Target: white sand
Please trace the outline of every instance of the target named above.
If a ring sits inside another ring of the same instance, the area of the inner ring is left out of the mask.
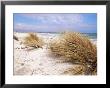
[[[65,76],[67,71],[67,74],[74,74],[75,72],[75,71],[71,73],[70,72],[69,73],[67,69],[71,69],[71,68],[73,69],[77,67],[79,68],[82,66],[66,62],[63,62],[61,57],[57,57],[53,56],[47,47],[48,47],[48,43],[50,42],[51,38],[42,37],[44,38],[46,43],[43,47],[43,48],[29,50],[29,48],[27,48],[19,41],[14,40],[14,75],[64,75],[65,73]],[[17,33],[15,34],[20,40],[24,39],[22,38],[28,35],[27,34],[21,33]]]

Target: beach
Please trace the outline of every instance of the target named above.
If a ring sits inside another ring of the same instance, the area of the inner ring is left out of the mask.
[[[58,37],[58,34],[44,33],[37,33],[39,37],[42,37],[43,38],[45,43],[42,47],[43,48],[34,49],[31,47],[27,47],[23,44],[22,43],[23,40],[26,35],[27,37],[27,33],[14,33],[14,35],[16,35],[19,39],[19,41],[14,40],[14,75],[74,75],[76,74],[78,70],[84,70],[83,66],[79,65],[80,64],[75,64],[67,62],[63,60],[63,57],[56,57],[53,55],[51,53],[50,49],[48,47],[49,42],[51,42],[51,40]],[[92,43],[96,45],[97,41],[96,39],[90,39]],[[80,75],[84,75],[83,71]],[[71,68],[72,70],[74,72],[71,72]],[[77,71],[76,69],[77,67]]]

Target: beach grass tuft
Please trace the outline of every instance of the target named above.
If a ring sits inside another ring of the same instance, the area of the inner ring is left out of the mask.
[[[29,36],[25,37],[24,42],[25,45],[30,47],[41,48],[42,48],[42,47],[44,44],[44,42],[42,38],[38,37],[39,36],[35,33],[28,33],[28,35]]]
[[[58,56],[62,56],[66,58],[70,58],[68,59],[72,62],[76,62],[82,64],[87,68],[89,68],[86,73],[89,74],[87,73],[91,73],[95,71],[96,71],[97,65],[97,50],[95,45],[90,41],[88,37],[86,37],[79,33],[73,32],[64,32],[64,34],[63,32],[59,38],[55,40],[55,39],[49,44],[51,52],[55,55]]]

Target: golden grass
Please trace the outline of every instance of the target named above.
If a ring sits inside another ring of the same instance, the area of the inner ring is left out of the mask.
[[[64,71],[64,73],[62,74],[66,75],[64,74],[71,75],[84,75],[85,69],[86,68],[82,65],[77,65],[79,66],[76,66],[72,68],[73,67],[66,69],[68,70]]]
[[[38,37],[36,33],[29,33],[27,37],[25,37],[24,42],[25,45],[30,47],[41,48],[42,48],[42,47],[44,44],[43,39],[39,37]]]
[[[71,32],[65,32],[58,38],[60,39],[52,40],[54,41],[50,43],[50,49],[54,55],[58,56],[62,56],[66,58],[70,58],[68,59],[72,62],[77,62],[84,65],[84,66],[88,67],[89,64],[91,70],[89,71],[94,72],[92,71],[96,70],[97,64],[97,50],[95,45],[91,43],[92,42],[88,39],[90,38],[85,37],[79,33]]]

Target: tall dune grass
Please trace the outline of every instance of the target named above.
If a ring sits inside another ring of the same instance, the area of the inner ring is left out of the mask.
[[[89,38],[85,37],[79,33],[71,32],[64,32],[58,39],[54,40],[50,43],[50,49],[54,55],[58,56],[62,56],[66,58],[70,58],[68,59],[72,62],[76,62],[80,64],[82,64],[88,68],[86,69],[88,69],[86,73],[88,74],[88,73],[96,71],[97,65],[97,53],[96,46],[90,42],[92,41],[89,40]]]
[[[44,43],[42,38],[38,37],[36,33],[29,33],[27,37],[25,37],[24,42],[25,45],[30,47],[41,48],[42,48],[42,47]]]

